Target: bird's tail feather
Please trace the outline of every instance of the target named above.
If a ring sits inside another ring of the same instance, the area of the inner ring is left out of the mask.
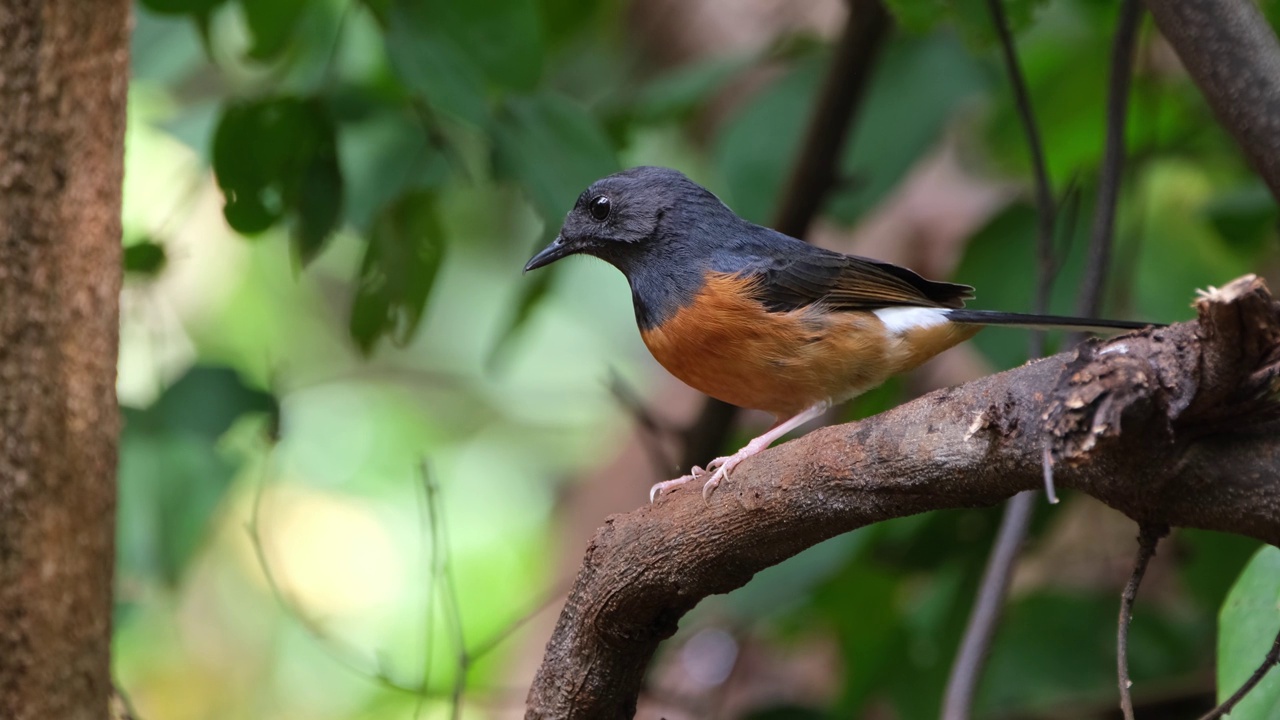
[[[1163,324],[1129,321],[1004,312],[998,311],[963,309],[950,309],[944,311],[948,320],[966,324],[1012,326],[1039,329],[1058,329],[1099,330],[1103,331],[1140,329],[1148,327],[1164,327]]]

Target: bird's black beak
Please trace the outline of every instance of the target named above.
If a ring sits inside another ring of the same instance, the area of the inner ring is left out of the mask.
[[[531,258],[523,269],[526,272],[546,266],[568,255],[573,254],[577,250],[561,235],[557,235],[554,241]]]

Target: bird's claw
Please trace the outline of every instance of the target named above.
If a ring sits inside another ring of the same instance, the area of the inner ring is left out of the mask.
[[[718,457],[709,462],[705,469],[699,466],[693,466],[689,474],[675,479],[657,483],[650,488],[650,504],[654,503],[658,497],[668,490],[705,477],[710,476],[703,485],[702,494],[704,502],[708,502],[713,491],[721,482],[727,478],[734,468],[751,454],[739,453],[734,455]]]
[[[708,502],[713,491],[732,471],[746,457],[733,456],[719,457],[708,463],[708,468],[716,468],[704,485],[702,493],[704,502]]]
[[[651,504],[665,491],[670,489],[701,478],[706,475],[708,471],[696,465],[691,468],[691,473],[675,479],[657,483],[651,487],[649,495]]]

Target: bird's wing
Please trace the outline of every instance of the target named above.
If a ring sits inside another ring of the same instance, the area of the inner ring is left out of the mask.
[[[883,261],[831,252],[804,245],[805,250],[789,246],[788,252],[758,255],[740,266],[740,272],[756,279],[755,289],[759,300],[773,311],[786,311],[818,303],[835,310],[873,310],[886,307],[913,306],[959,308],[972,296],[973,289],[967,285],[930,281],[910,270]]]

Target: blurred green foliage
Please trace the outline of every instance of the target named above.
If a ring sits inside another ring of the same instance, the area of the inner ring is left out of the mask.
[[[661,376],[637,341],[624,282],[600,265],[567,262],[525,279],[518,270],[590,181],[626,165],[672,164],[708,185],[745,217],[764,223],[776,207],[829,58],[830,37],[787,30],[751,47],[715,46],[692,60],[655,51],[667,38],[638,39],[642,9],[567,0],[139,0],[134,41],[125,217],[127,287],[121,363],[122,437],[117,669],[146,717],[378,717],[415,712],[422,699],[395,688],[426,685],[428,711],[444,712],[458,674],[456,634],[468,647],[503,630],[552,587],[559,526],[558,480],[604,466],[625,442],[626,419],[604,389],[611,365],[648,397]],[[670,647],[704,624],[724,622],[785,649],[825,641],[837,650],[828,694],[755,705],[752,718],[933,717],[999,515],[988,508],[907,517],[834,539],[767,571],[739,592],[703,603]],[[842,180],[822,208],[831,227],[853,228],[890,202],[915,170],[948,146],[974,181],[998,185],[1006,197],[962,244],[953,278],[978,287],[977,307],[1029,311],[1036,284],[1027,154],[982,0],[892,0],[896,20],[840,164]],[[1106,313],[1168,322],[1187,318],[1194,289],[1280,268],[1275,206],[1149,26],[1142,34],[1128,130],[1131,158],[1122,192]],[[1005,4],[1016,31],[1056,193],[1080,198],[1059,224],[1063,254],[1050,309],[1073,311],[1101,157],[1108,50],[1116,7],[1096,0],[1011,0]],[[1168,543],[1169,579],[1141,597],[1130,647],[1137,691],[1210,674],[1219,607],[1220,694],[1248,675],[1274,597],[1261,553],[1222,604],[1257,543],[1214,533],[1178,532]],[[1016,590],[985,675],[977,709],[986,717],[1090,716],[1114,703],[1114,608],[1121,588],[1048,578]],[[446,613],[432,586],[441,539],[424,530],[416,468],[425,455],[438,471],[460,612]],[[517,638],[468,669],[469,716],[488,716],[486,703],[524,695],[509,679],[519,641],[540,649],[544,637]],[[264,556],[308,617],[282,612],[266,586],[244,529],[255,497],[262,498]],[[1038,507],[1029,548],[1047,554],[1083,499],[1069,497],[1062,507]],[[992,329],[974,342],[992,369],[1025,361],[1025,334]],[[851,412],[862,416],[904,401],[910,383],[895,381],[859,400]],[[211,187],[222,219],[208,213]]]

